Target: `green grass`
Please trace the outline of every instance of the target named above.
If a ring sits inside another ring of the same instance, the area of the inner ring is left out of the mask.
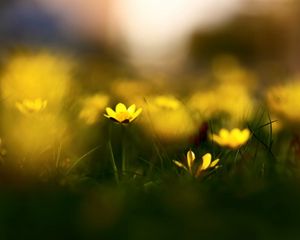
[[[300,209],[299,166],[299,157],[292,145],[294,136],[286,131],[273,136],[271,120],[263,116],[247,124],[252,133],[252,137],[246,145],[237,150],[229,150],[217,146],[208,139],[202,139],[201,144],[191,141],[183,147],[179,145],[167,145],[155,139],[147,138],[137,126],[130,126],[126,131],[126,151],[122,151],[122,130],[119,125],[108,121],[99,129],[103,135],[96,136],[90,144],[94,146],[84,154],[76,157],[72,164],[64,168],[62,162],[67,153],[63,146],[58,145],[54,158],[55,165],[51,165],[51,161],[33,168],[25,162],[21,165],[8,155],[3,157],[0,173],[1,190],[0,195],[0,239],[206,239],[297,239],[300,235],[298,231]],[[183,161],[188,149],[194,150],[198,161],[204,153],[209,152],[220,159],[220,168],[208,172],[197,180],[176,167],[172,160]],[[122,160],[125,153],[127,163],[126,172],[122,172]],[[219,123],[215,121],[209,123],[208,131],[217,127]],[[109,124],[112,132],[107,131]],[[115,166],[111,165],[114,159]]]

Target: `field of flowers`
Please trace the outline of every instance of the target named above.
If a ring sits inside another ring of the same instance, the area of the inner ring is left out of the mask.
[[[80,59],[47,50],[15,52],[8,56],[1,68],[0,86],[1,91],[0,208],[0,239],[199,239],[203,238],[224,239],[295,239],[299,238],[300,190],[300,137],[299,133],[300,113],[300,79],[295,72],[288,74],[282,82],[275,78],[267,84],[256,69],[245,66],[233,55],[218,55],[210,62],[207,70],[193,70],[175,75],[156,72],[149,74],[137,74],[134,69],[117,62],[107,62],[84,56]]]

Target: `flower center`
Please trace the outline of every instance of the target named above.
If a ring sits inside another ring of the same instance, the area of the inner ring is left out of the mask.
[[[132,117],[131,116],[128,112],[117,112],[116,115],[116,119],[120,122],[124,122],[122,121],[128,120]]]

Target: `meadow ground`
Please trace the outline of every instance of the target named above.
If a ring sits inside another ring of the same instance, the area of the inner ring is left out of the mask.
[[[75,63],[64,56],[43,51],[36,53],[22,53],[11,56],[1,70],[1,109],[0,224],[0,239],[202,239],[299,239],[300,193],[300,163],[299,109],[300,84],[297,76],[288,76],[284,84],[274,83],[264,86],[260,81],[260,76],[244,66],[232,56],[219,56],[208,70],[200,73],[195,71],[188,75],[171,76],[154,73],[140,78],[116,64],[99,65],[99,61]]]

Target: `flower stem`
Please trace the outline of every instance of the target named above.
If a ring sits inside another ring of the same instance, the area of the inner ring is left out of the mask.
[[[111,157],[111,159],[110,157],[114,173],[115,180],[118,185],[119,183],[119,179],[117,166],[116,165],[114,156],[112,147],[111,142],[111,140],[109,140],[108,145]]]
[[[111,142],[111,126],[110,124],[109,131],[109,135],[108,146],[110,154],[111,163],[113,168],[114,176],[116,183],[119,184],[119,176],[118,169],[116,164],[114,155]]]
[[[238,156],[240,152],[240,149],[237,149],[234,159],[234,163],[236,166],[237,162]]]
[[[122,173],[123,177],[125,175],[127,170],[126,153],[126,136],[125,136],[126,134],[125,127],[122,126],[122,147],[121,145],[122,149]]]

